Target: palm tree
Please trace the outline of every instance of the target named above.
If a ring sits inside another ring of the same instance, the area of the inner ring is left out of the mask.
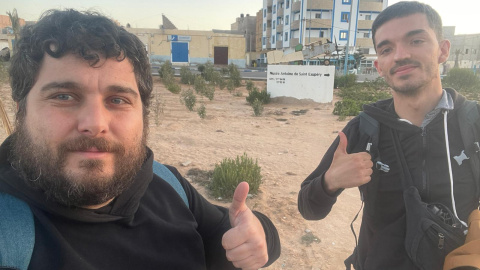
[[[8,11],[6,12],[10,19],[12,26],[12,28],[14,33],[15,43],[17,40],[18,36],[20,32],[20,21],[17,12],[18,11],[14,8],[12,12]],[[14,47],[14,53],[15,51],[15,45]]]
[[[461,52],[463,51],[459,49],[456,49],[454,53],[455,55],[455,59],[454,68],[458,68],[459,67],[458,60],[460,54],[462,54]]]

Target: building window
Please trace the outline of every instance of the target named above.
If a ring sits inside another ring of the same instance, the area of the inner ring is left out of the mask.
[[[315,16],[316,19],[321,19],[321,13],[316,13]]]
[[[262,37],[262,45],[266,45],[265,44],[266,37]]]
[[[286,9],[288,9],[290,5],[290,0],[286,0]]]
[[[366,15],[365,18],[365,20],[372,20],[371,15]]]
[[[287,16],[286,14],[285,19],[285,25],[289,25],[289,19],[290,19],[288,14]]]
[[[348,22],[349,20],[349,12],[342,12],[341,15],[341,22]]]
[[[363,33],[363,37],[365,38],[369,38],[369,36],[370,38],[369,33]]]
[[[288,41],[288,32],[285,32],[284,35],[284,41]]]
[[[276,5],[274,5],[273,8],[273,14],[276,14]]]
[[[338,39],[343,40],[347,40],[347,37],[348,31],[344,30],[341,30],[340,33],[340,38]]]
[[[264,15],[263,13],[264,17],[265,18],[267,14],[267,9],[264,9]]]
[[[468,54],[469,50],[470,49],[466,49],[465,54]]]
[[[272,38],[272,44],[275,43],[275,35],[273,35]]]
[[[322,38],[324,37],[324,31],[320,31],[319,33],[319,37]]]
[[[274,19],[273,24],[273,29],[275,29],[276,25],[276,21]]]
[[[351,0],[342,0],[342,4],[351,4]]]
[[[264,23],[263,26],[263,31],[265,32],[267,28],[266,23]]]

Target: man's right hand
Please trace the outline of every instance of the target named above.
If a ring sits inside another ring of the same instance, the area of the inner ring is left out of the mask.
[[[324,185],[325,191],[329,194],[334,194],[338,189],[345,188],[357,187],[367,183],[371,180],[373,162],[371,161],[371,157],[369,153],[365,152],[350,154],[347,153],[347,147],[348,143],[346,135],[342,132],[339,132],[340,141],[333,158],[332,163],[324,176]]]

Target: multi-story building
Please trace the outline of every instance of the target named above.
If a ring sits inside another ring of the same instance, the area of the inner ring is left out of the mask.
[[[316,42],[335,42],[342,51],[348,45],[350,53],[361,51],[367,58],[364,64],[372,66],[375,52],[371,38],[371,28],[373,21],[388,4],[388,0],[263,0],[262,43],[262,50],[282,50],[286,51],[301,47]]]
[[[480,34],[467,34],[455,35],[455,26],[448,26],[443,28],[444,38],[449,39],[451,43],[450,55],[445,65],[445,72],[454,67],[463,68],[467,68],[475,70],[476,72],[480,72]]]
[[[256,16],[251,16],[247,13],[245,17],[243,13],[239,15],[241,16],[236,18],[236,22],[231,24],[231,30],[233,31],[237,31],[243,33],[245,37],[246,45],[245,43],[246,52],[254,52],[256,49]]]

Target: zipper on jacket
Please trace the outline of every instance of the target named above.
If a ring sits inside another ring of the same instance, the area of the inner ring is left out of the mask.
[[[422,193],[425,193],[427,190],[427,178],[426,164],[426,160],[427,140],[426,127],[422,127],[422,171]]]
[[[439,240],[438,244],[438,248],[441,249],[445,248],[444,247],[444,241],[445,237],[444,237],[443,233],[438,233]]]

